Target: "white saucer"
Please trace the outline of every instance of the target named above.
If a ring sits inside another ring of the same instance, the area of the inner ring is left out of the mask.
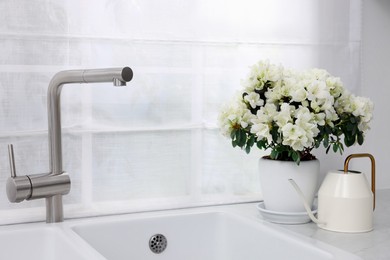
[[[257,207],[264,219],[270,222],[281,224],[302,224],[310,222],[311,220],[307,213],[308,212],[278,212],[265,209],[265,207],[264,202],[262,202],[257,205]],[[313,208],[312,212],[314,215],[317,211],[317,208]]]

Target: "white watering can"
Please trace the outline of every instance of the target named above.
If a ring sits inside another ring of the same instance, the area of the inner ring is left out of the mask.
[[[303,200],[305,208],[313,222],[317,223],[318,227],[331,231],[355,233],[356,232],[367,232],[373,230],[373,211],[375,208],[375,158],[370,154],[365,153],[363,154],[353,154],[347,157],[344,164],[344,171],[330,171],[326,176],[318,192],[318,220],[312,213],[312,211],[304,195],[293,179],[288,179],[299,194]],[[368,157],[371,161],[371,189],[364,174],[360,172],[348,170],[349,161],[353,158],[359,158],[361,157]]]

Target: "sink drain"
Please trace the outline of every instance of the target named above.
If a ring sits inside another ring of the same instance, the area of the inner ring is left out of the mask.
[[[167,240],[165,236],[161,234],[156,234],[152,236],[149,241],[149,247],[152,252],[156,254],[160,254],[161,253],[166,249],[167,245]]]

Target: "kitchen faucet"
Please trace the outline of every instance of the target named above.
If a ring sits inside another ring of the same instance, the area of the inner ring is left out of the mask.
[[[18,176],[16,174],[13,148],[12,144],[8,145],[9,156],[11,172],[11,176],[7,181],[6,187],[7,191],[7,195],[10,202],[20,202],[24,200],[30,200],[44,198],[46,199],[46,223],[63,222],[63,209],[62,196],[68,194],[71,186],[71,182],[68,174],[64,171],[62,166],[61,129],[60,96],[62,87],[66,84],[79,83],[96,83],[111,82],[116,86],[124,86],[133,78],[133,71],[128,67],[122,68],[95,69],[87,70],[75,70],[61,71],[54,75],[50,82],[48,89],[47,110],[48,108],[48,131],[49,143],[50,165],[50,172],[48,173]]]

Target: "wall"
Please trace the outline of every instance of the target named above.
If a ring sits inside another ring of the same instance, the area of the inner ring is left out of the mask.
[[[389,110],[390,84],[386,76],[390,74],[390,67],[389,63],[390,57],[390,2],[383,0],[373,0],[371,1],[364,1],[363,10],[363,35],[362,39],[363,43],[362,62],[362,93],[372,99],[375,105],[374,118],[372,125],[372,129],[367,136],[367,141],[366,150],[372,152],[376,158],[377,166],[377,186],[379,189],[390,188],[390,179],[388,162],[390,142],[389,133],[390,126],[389,119]]]
[[[240,86],[239,82],[247,73],[248,67],[260,59],[266,59],[295,68],[321,67],[342,78],[348,89],[359,94],[360,86],[360,1],[325,1],[301,0],[292,2],[267,0],[223,1],[190,1],[170,0],[159,6],[155,1],[99,0],[55,0],[18,1],[6,0],[0,2],[0,128],[0,223],[31,221],[44,219],[44,200],[10,204],[6,198],[4,188],[9,172],[6,145],[14,143],[18,174],[34,174],[48,171],[46,96],[47,85],[55,72],[66,69],[129,66],[135,71],[134,80],[125,88],[114,88],[109,84],[70,85],[64,87],[62,95],[62,109],[64,168],[72,178],[72,191],[64,198],[66,218],[123,212],[258,200],[261,196],[257,174],[257,158],[264,153],[256,152],[248,156],[242,151],[230,147],[230,141],[222,138],[218,132],[216,120],[220,105],[231,97]],[[323,156],[318,150],[320,158],[324,160],[324,168],[339,165],[340,155]]]
[[[325,155],[323,150],[315,151],[321,160],[322,175],[324,177],[327,171],[334,169],[342,169],[344,161],[346,155],[353,153],[372,153],[376,159],[376,189],[385,189],[390,188],[390,176],[388,173],[388,161],[390,142],[388,135],[390,126],[388,112],[388,99],[390,96],[390,86],[386,78],[390,73],[390,68],[389,64],[390,56],[390,2],[385,0],[372,0],[363,2],[361,13],[361,20],[355,22],[362,24],[361,31],[361,72],[354,75],[362,82],[357,88],[360,90],[356,92],[371,99],[374,104],[374,117],[371,125],[371,129],[365,137],[365,143],[361,146],[354,146],[346,150],[344,156],[340,156],[336,154],[331,154]],[[370,161],[365,159],[351,160],[350,169],[357,170],[366,173],[367,180],[370,180]]]

